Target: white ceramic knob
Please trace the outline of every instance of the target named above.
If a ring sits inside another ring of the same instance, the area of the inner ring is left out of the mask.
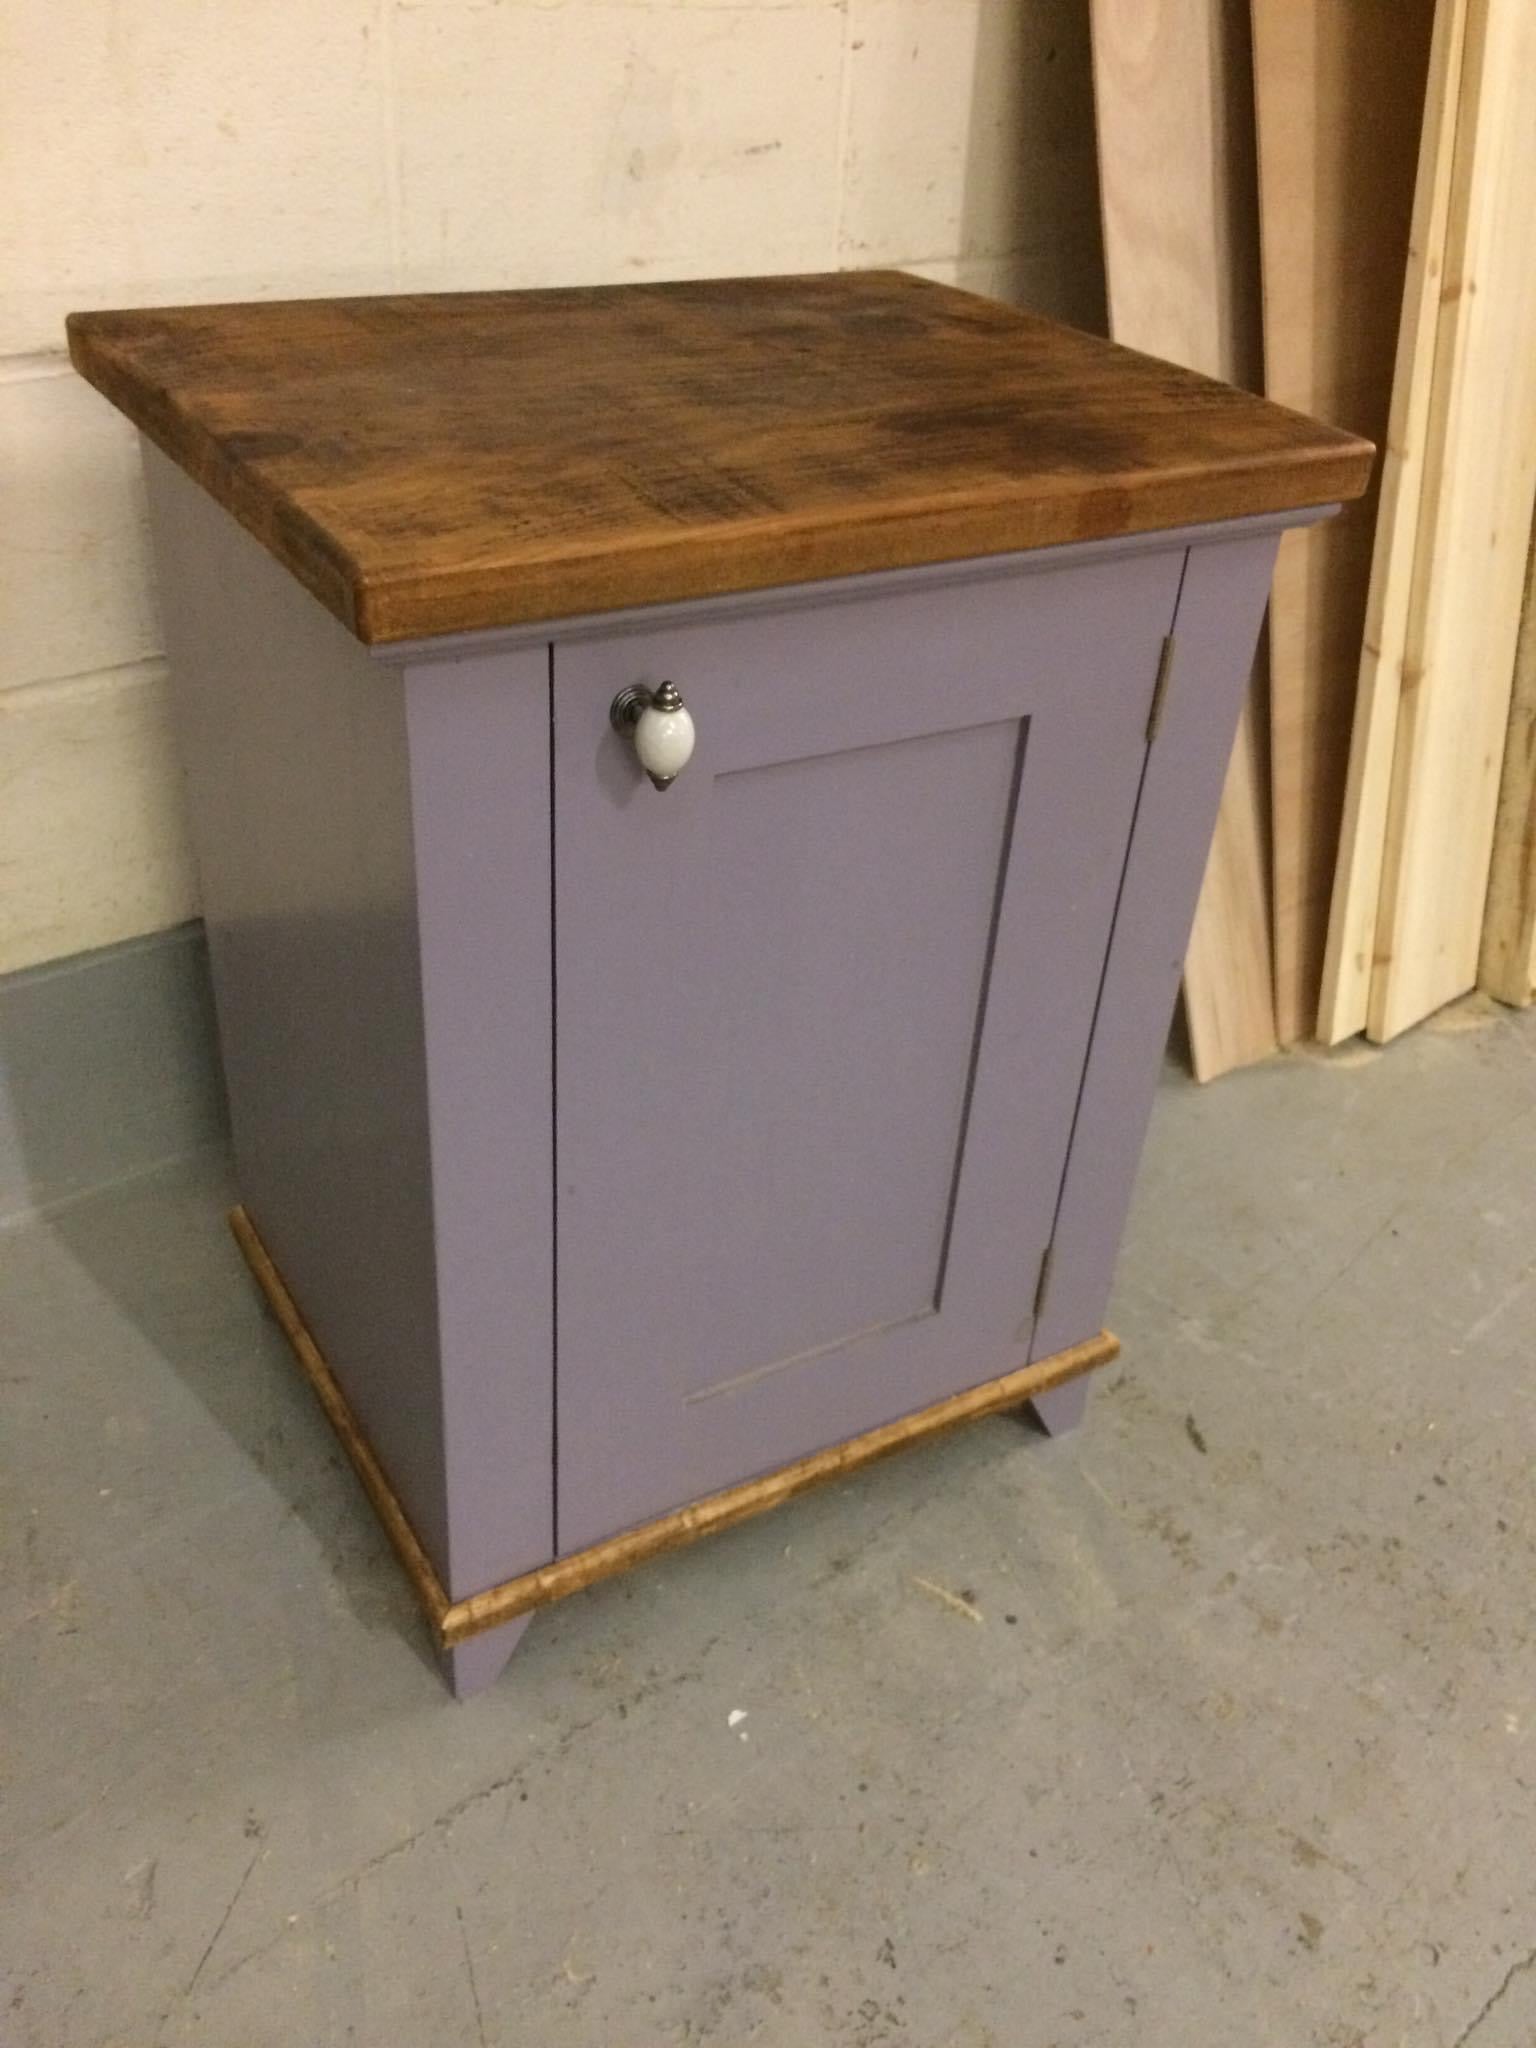
[[[654,692],[639,684],[620,692],[611,709],[610,718],[616,729],[630,733],[639,762],[655,787],[664,791],[676,778],[693,755],[695,740],[694,723],[674,684],[664,681]]]

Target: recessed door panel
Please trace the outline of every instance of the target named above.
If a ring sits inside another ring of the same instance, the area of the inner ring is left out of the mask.
[[[557,647],[553,669],[555,796],[558,1534],[567,1551],[1024,1363],[1034,1292],[1053,1217],[1144,752],[1147,707],[1182,558],[1176,554],[749,618],[711,620]],[[653,790],[607,713],[618,690],[675,682],[696,721],[696,754],[669,789]]]
[[[699,1064],[711,1142],[694,1167],[695,1200],[729,1225],[712,1232],[708,1292],[697,1308],[699,1345],[680,1379],[690,1402],[728,1393],[752,1378],[807,1365],[825,1351],[934,1314],[938,1308],[966,1094],[985,981],[997,879],[1007,848],[1021,724],[1008,721],[727,773],[716,779],[698,907],[712,947],[710,1046]],[[917,864],[905,858],[911,817],[937,804],[958,822]]]

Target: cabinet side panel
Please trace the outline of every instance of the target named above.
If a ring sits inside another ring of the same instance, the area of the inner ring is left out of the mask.
[[[435,1564],[444,1568],[447,1522],[411,813],[402,677],[378,665],[229,515],[147,444],[145,462],[173,690],[208,935],[240,1195]]]
[[[1174,622],[1175,653],[1158,729],[1148,755],[1059,1205],[1048,1296],[1034,1333],[1031,1358],[1046,1357],[1103,1325],[1119,1242],[1125,1224],[1239,711],[1268,592],[1278,538],[1268,535],[1190,549]]]
[[[547,1562],[553,1551],[553,1083],[549,655],[545,647],[412,666],[406,678],[437,1244],[445,1443],[450,1496],[448,1554],[443,1573],[451,1598],[462,1597]]]

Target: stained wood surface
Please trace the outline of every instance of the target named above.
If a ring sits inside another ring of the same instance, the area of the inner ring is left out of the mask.
[[[998,303],[891,272],[548,291],[317,301],[75,314],[68,325],[75,366],[232,512],[365,642],[383,642],[1087,539],[1334,501],[1364,487],[1370,451],[1347,435]]]
[[[1479,985],[1503,1001],[1522,1006],[1536,998],[1536,548],[1533,544],[1528,565],[1522,625],[1515,665],[1514,683],[1480,959]]]
[[[1252,0],[1261,228],[1265,387],[1271,397],[1379,442],[1386,436],[1423,109],[1434,0]],[[1376,512],[1374,489],[1329,522],[1288,535],[1281,545],[1270,609],[1270,753],[1275,1020],[1282,1045],[1314,1034],[1348,760]]]
[[[1251,86],[1245,0],[1093,0],[1091,15],[1101,197],[1111,333],[1128,345],[1255,390],[1261,380]],[[1268,903],[1269,885],[1260,737],[1263,677],[1257,672],[1227,772],[1218,822],[1185,962],[1184,992],[1193,1067],[1202,1080],[1263,1057],[1276,1046]]]
[[[1323,967],[1316,1035],[1331,1045],[1364,1030],[1369,1002],[1399,707],[1408,653],[1409,621],[1420,522],[1431,455],[1431,407],[1467,20],[1467,0],[1438,0],[1431,43],[1391,396],[1341,821]]]
[[[1416,554],[1403,692],[1400,703],[1367,1031],[1383,1042],[1475,986],[1519,631],[1536,475],[1536,126],[1531,103],[1536,74],[1536,13],[1527,0],[1472,0],[1469,10],[1431,407],[1429,465]]]
[[[459,1601],[449,1601],[336,1381],[247,1214],[237,1206],[229,1218],[237,1243],[378,1515],[441,1647],[452,1647],[591,1584],[778,1506],[805,1491],[962,1424],[1013,1408],[1116,1359],[1121,1345],[1108,1331],[851,1439],[847,1440]]]

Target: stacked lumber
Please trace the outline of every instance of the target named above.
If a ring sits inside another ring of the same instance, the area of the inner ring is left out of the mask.
[[[1361,1029],[1383,1042],[1475,986],[1484,950],[1504,958],[1499,938],[1485,949],[1490,871],[1501,877],[1496,916],[1520,896],[1520,744],[1509,732],[1536,484],[1536,11],[1524,0],[1440,0],[1415,204],[1414,262],[1405,299],[1384,500],[1372,586],[1319,1031],[1331,1043]],[[1509,803],[1500,805],[1506,757],[1512,761]]]
[[[1478,983],[1508,1001],[1529,1002],[1536,984],[1536,602],[1530,547],[1536,488],[1536,4],[1515,0],[1092,0],[1093,53],[1110,332],[1129,344],[1249,386],[1275,398],[1381,443],[1379,496],[1283,541],[1271,609],[1267,677],[1260,671],[1236,750],[1184,975],[1194,1070],[1203,1079],[1313,1036],[1332,1043],[1361,1030],[1384,1041]]]

